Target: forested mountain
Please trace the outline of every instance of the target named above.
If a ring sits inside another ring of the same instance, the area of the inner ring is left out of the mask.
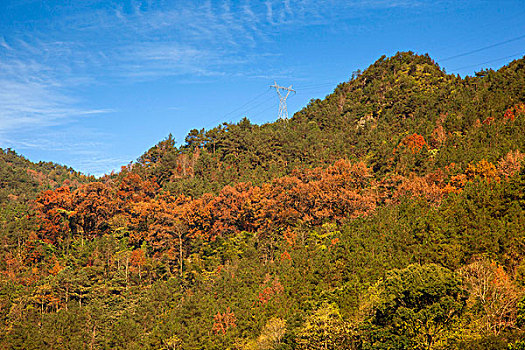
[[[465,78],[447,74],[429,57],[408,52],[381,58],[364,71],[357,73],[322,100],[313,100],[290,119],[256,126],[246,118],[235,124],[225,123],[210,130],[192,130],[179,148],[170,135],[118,173],[94,180],[50,164],[32,164],[9,150],[3,153],[0,182],[5,193],[1,208],[0,293],[1,347],[17,349],[67,348],[84,349],[525,349],[525,136],[525,59],[515,60],[497,71],[487,70]],[[37,184],[25,175],[33,172],[40,171],[46,180]]]

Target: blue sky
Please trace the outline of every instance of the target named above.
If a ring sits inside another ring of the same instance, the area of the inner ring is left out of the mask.
[[[306,105],[311,98],[323,98],[340,82],[348,80],[354,70],[365,68],[381,56],[409,50],[430,54],[447,72],[465,75],[484,68],[497,68],[525,54],[525,3],[521,0],[476,1],[436,0],[371,0],[165,1],[64,1],[0,0],[0,148],[10,147],[34,161],[43,160],[66,164],[86,173],[101,175],[128,163],[171,133],[180,144],[190,129],[211,128],[225,121],[234,122],[246,115],[255,124],[275,120],[278,110],[277,94],[268,87],[275,82],[296,88],[297,94],[288,99],[288,109],[291,114]]]

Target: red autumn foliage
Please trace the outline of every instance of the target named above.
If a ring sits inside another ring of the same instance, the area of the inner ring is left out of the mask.
[[[236,327],[236,318],[234,314],[230,309],[230,307],[227,307],[226,311],[223,313],[218,312],[214,317],[214,323],[212,329],[215,334],[225,335],[228,329]]]
[[[139,175],[132,173],[128,173],[120,182],[117,189],[117,197],[119,204],[120,209],[130,203],[136,203],[142,201],[149,198],[151,199],[155,197],[159,189],[159,185],[154,182],[149,180],[143,180]]]
[[[491,117],[487,117],[482,123],[482,124],[487,125],[491,125],[495,120],[495,118]]]
[[[259,305],[263,305],[268,303],[271,300],[277,295],[281,294],[285,291],[281,283],[276,279],[270,285],[266,287],[260,292],[259,291],[258,299],[257,301]]]
[[[521,103],[513,106],[507,109],[504,114],[504,121],[511,121],[511,122],[515,121],[516,117],[521,115],[521,116],[525,115],[525,103]]]
[[[504,114],[504,118],[507,120],[514,121],[515,119],[515,115],[513,110],[512,109],[508,109]]]
[[[109,231],[109,227],[108,220],[116,213],[114,193],[113,189],[109,186],[100,182],[94,182],[82,186],[73,193],[73,217],[75,224],[79,226],[83,234],[88,238],[101,235]]]
[[[240,183],[234,186],[226,186],[217,196],[205,195],[188,203],[183,217],[191,236],[214,238],[234,232],[245,231],[264,233],[272,231],[276,227],[288,228],[299,222],[317,226],[328,220],[340,221],[345,218],[367,214],[375,208],[377,196],[366,186],[370,180],[369,171],[362,163],[353,164],[347,161],[339,161],[327,169],[318,168],[296,171],[291,175],[276,179],[270,184],[265,184],[259,187],[246,183]]]
[[[416,154],[421,152],[423,148],[423,147],[428,146],[423,136],[420,135],[416,133],[407,136],[400,142],[399,146],[394,149],[394,154],[400,147],[404,147],[408,149],[412,154]]]
[[[292,259],[290,255],[287,251],[286,251],[282,253],[280,258],[282,262],[283,261],[291,261]]]

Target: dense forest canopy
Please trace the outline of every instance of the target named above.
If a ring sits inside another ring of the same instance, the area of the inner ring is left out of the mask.
[[[171,134],[119,172],[96,179],[52,163],[33,164],[10,149],[0,152],[0,287],[1,347],[17,349],[116,349],[525,349],[525,323],[525,136],[525,59],[516,60],[498,70],[484,70],[469,78],[448,74],[428,56],[405,52],[381,58],[362,72],[357,72],[323,100],[313,100],[289,119],[256,126],[246,118],[237,123],[225,123],[211,129],[192,130],[178,148]]]

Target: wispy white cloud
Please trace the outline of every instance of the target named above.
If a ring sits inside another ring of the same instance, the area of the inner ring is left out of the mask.
[[[0,131],[22,128],[32,128],[53,125],[64,122],[76,117],[94,114],[109,113],[110,109],[92,108],[80,108],[77,99],[67,94],[68,80],[53,76],[52,68],[34,60],[24,60],[19,58],[11,59],[7,57],[0,64],[0,120]]]
[[[214,62],[219,62],[220,58],[215,52],[180,45],[176,42],[167,42],[163,43],[151,42],[143,42],[120,48],[118,55],[118,66],[112,71],[117,77],[138,78],[145,78],[154,79],[159,77],[191,75],[194,76],[211,76],[219,74],[219,71],[214,71]]]
[[[155,79],[162,76],[185,75],[219,76],[237,73],[241,71],[249,77],[255,62],[245,59],[255,52],[259,54],[272,53],[272,42],[278,41],[278,33],[283,30],[298,30],[302,27],[312,25],[339,26],[345,19],[359,16],[359,11],[369,9],[418,6],[422,0],[358,0],[350,1],[328,0],[269,0],[262,2],[245,0],[238,2],[205,0],[207,1],[157,3],[134,1],[126,5],[113,3],[66,16],[53,29],[58,40],[41,44],[47,54],[55,58],[66,57],[77,63],[74,69],[87,71],[96,66],[99,73],[117,78],[144,79]],[[241,66],[237,65],[233,72],[231,61],[236,58],[235,64],[246,62]],[[68,33],[75,33],[72,41]]]
[[[2,36],[0,36],[0,47],[4,48],[2,49],[10,50],[12,49],[7,43],[5,40],[6,39]]]

